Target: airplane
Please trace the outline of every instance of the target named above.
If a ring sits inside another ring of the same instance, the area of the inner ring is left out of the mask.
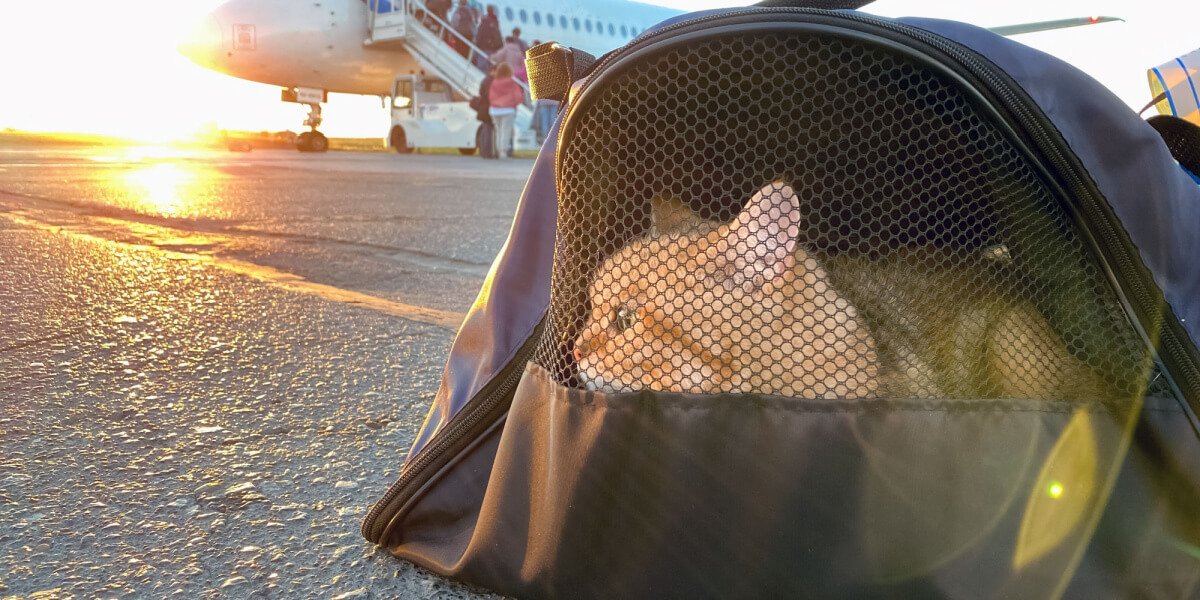
[[[457,36],[451,30],[441,35],[430,30],[450,28],[425,11],[423,0],[316,0],[302,3],[291,0],[229,0],[204,17],[178,46],[179,52],[200,66],[235,77],[283,87],[282,100],[309,105],[310,112],[305,124],[311,130],[300,134],[297,146],[301,151],[324,152],[328,147],[327,138],[316,129],[321,123],[320,109],[329,92],[393,97],[396,74],[429,72],[445,81],[463,101],[473,95],[485,75],[473,64],[474,52],[467,59],[452,50],[442,38]],[[651,26],[685,11],[624,0],[486,0],[484,4],[495,4],[504,36],[517,26],[522,30],[522,39],[553,41],[598,55],[626,43]],[[1008,35],[1120,20],[1113,17],[1086,17],[995,28],[999,34]],[[453,42],[470,46],[469,41],[460,38]]]

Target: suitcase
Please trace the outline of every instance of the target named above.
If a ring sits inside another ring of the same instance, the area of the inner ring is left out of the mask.
[[[492,123],[483,122],[478,128],[476,138],[476,143],[481,157],[487,159],[493,159],[497,157],[494,148],[494,137]]]

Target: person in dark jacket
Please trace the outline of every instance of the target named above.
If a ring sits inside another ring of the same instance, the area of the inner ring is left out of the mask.
[[[521,38],[521,28],[513,28],[511,35],[505,38],[505,43],[515,43],[519,46],[522,53],[526,52],[529,48],[529,45],[524,42]]]
[[[489,55],[501,49],[505,44],[500,30],[498,17],[495,5],[487,5],[487,13],[481,20],[474,39],[475,45]],[[476,62],[480,69],[485,69],[489,57],[477,57]]]
[[[489,114],[490,102],[490,87],[497,73],[497,66],[491,66],[488,70],[487,75],[481,83],[478,94],[479,99],[476,106],[477,119],[485,124],[492,125],[492,120]]]
[[[452,6],[452,0],[427,0],[426,5],[429,12],[439,20],[427,19],[426,24],[429,29],[436,33],[442,33],[443,28],[442,23],[446,22],[447,16],[449,11]],[[449,41],[448,36],[445,41]]]
[[[453,17],[452,24],[453,29],[461,36],[463,40],[472,41],[479,21],[479,15],[477,10],[469,4],[468,0],[459,0],[459,3],[455,10]],[[467,44],[456,39],[455,47],[459,54],[465,58],[469,58],[470,48]]]
[[[480,85],[478,96],[472,100],[471,105],[476,111],[477,118],[481,123],[477,137],[479,155],[485,159],[497,159],[494,146],[494,125],[490,115],[490,87],[497,70],[493,65]]]

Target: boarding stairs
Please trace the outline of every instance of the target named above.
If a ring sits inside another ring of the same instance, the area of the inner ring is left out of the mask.
[[[486,73],[475,65],[477,57],[486,57],[488,53],[474,45],[473,41],[455,32],[448,22],[439,18],[427,10],[422,0],[368,0],[368,37],[363,44],[368,47],[408,51],[427,72],[446,82],[457,94],[466,99],[476,96]],[[537,149],[536,136],[531,128],[534,107],[527,84],[517,81],[526,91],[525,103],[518,108],[515,120],[517,149]],[[456,46],[464,45],[470,49],[466,58],[447,43],[446,38],[453,39]],[[478,62],[486,63],[486,58]]]

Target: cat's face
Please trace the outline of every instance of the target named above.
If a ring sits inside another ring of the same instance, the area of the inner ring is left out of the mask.
[[[714,375],[706,346],[713,345],[694,325],[711,315],[712,294],[706,294],[702,284],[714,261],[717,231],[710,227],[711,231],[692,236],[664,235],[633,242],[605,261],[589,289],[591,308],[585,326],[575,344],[575,353],[583,383],[587,389],[615,392],[643,388],[659,390],[704,389]]]
[[[856,321],[854,308],[827,285],[821,266],[795,243],[800,221],[797,197],[790,187],[776,183],[761,189],[730,224],[717,224],[697,218],[677,200],[655,202],[652,207],[652,231],[649,237],[631,242],[603,263],[589,287],[590,311],[573,348],[582,384],[590,390],[616,392],[644,389],[701,393],[728,391],[771,393],[810,397],[860,395],[873,385],[874,343]]]

